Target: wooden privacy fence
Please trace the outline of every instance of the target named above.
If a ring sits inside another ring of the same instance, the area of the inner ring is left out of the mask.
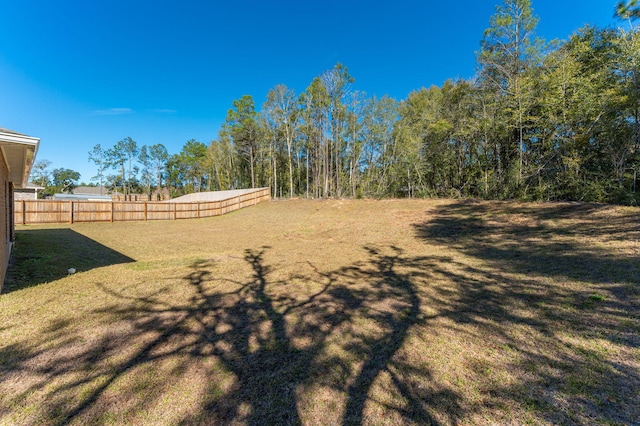
[[[15,202],[14,216],[16,224],[70,223],[85,222],[104,222],[189,219],[217,216],[265,201],[270,200],[270,188],[263,188],[256,191],[217,201],[174,202],[130,202],[47,200],[20,200]]]

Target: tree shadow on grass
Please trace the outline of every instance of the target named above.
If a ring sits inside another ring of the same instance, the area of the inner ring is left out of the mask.
[[[7,293],[63,278],[68,275],[68,268],[75,268],[76,272],[84,272],[95,268],[117,264],[134,262],[134,260],[120,253],[70,229],[30,229],[16,231],[16,240],[12,250],[11,259],[2,293]]]
[[[413,282],[396,271],[396,266],[407,264],[400,249],[392,247],[389,254],[375,248],[365,248],[369,255],[368,261],[327,273],[320,272],[309,264],[314,274],[293,276],[286,280],[271,279],[273,269],[263,261],[267,247],[259,250],[246,250],[245,261],[253,268],[252,280],[240,284],[239,300],[218,317],[217,327],[224,323],[226,332],[209,336],[218,348],[216,355],[237,379],[233,391],[204,402],[202,410],[193,417],[184,418],[182,424],[245,422],[249,424],[302,424],[305,417],[309,424],[309,412],[299,392],[304,389],[313,389],[335,395],[345,402],[343,408],[335,407],[336,411],[343,411],[342,424],[360,424],[364,421],[366,404],[372,401],[371,391],[375,380],[384,372],[391,372],[402,365],[394,357],[405,341],[408,330],[417,323],[420,311],[420,300]],[[438,424],[425,407],[429,402],[420,400],[410,391],[411,385],[396,377],[395,385],[402,402],[399,406],[386,408],[396,411],[398,418],[424,424]],[[290,280],[311,280],[322,282],[320,288],[303,297],[286,292]],[[427,369],[416,369],[413,373],[428,376]],[[203,329],[210,329],[214,324],[203,325]],[[354,363],[361,366],[353,372]],[[336,351],[330,350],[335,345],[340,346]]]
[[[299,266],[299,272],[283,275],[264,260],[270,247],[245,250],[243,261],[249,272],[245,281],[231,280],[218,273],[215,260],[194,261],[189,272],[182,280],[189,297],[180,301],[164,298],[165,287],[141,298],[101,284],[100,288],[115,298],[116,304],[92,311],[111,331],[96,335],[89,344],[77,335],[77,324],[59,322],[51,325],[43,337],[0,349],[0,359],[9,360],[0,369],[0,379],[6,383],[25,375],[37,377],[4,400],[5,406],[20,405],[33,394],[41,393],[45,400],[33,422],[50,424],[122,422],[135,421],[141,413],[165,401],[175,388],[185,387],[190,408],[163,415],[163,420],[175,424],[279,424],[328,423],[359,424],[365,422],[367,407],[374,403],[395,414],[397,421],[425,424],[439,424],[433,414],[435,405],[445,402],[452,423],[462,415],[455,392],[443,388],[427,393],[405,378],[410,375],[419,383],[430,379],[429,369],[398,356],[410,330],[422,321],[417,282],[433,264],[428,259],[406,257],[401,249],[365,247],[368,259],[334,271],[320,271],[311,263]],[[376,384],[384,374],[389,378],[386,390],[378,389]],[[396,395],[385,401],[385,391]],[[44,366],[39,358],[46,355],[48,362]]]
[[[432,210],[431,219],[414,225],[417,237],[427,244],[457,251],[460,255],[452,260],[453,267],[440,272],[456,285],[456,291],[445,293],[440,289],[434,289],[458,333],[473,333],[470,338],[491,340],[509,362],[512,376],[516,379],[512,384],[493,384],[486,393],[489,401],[507,406],[515,404],[528,409],[538,418],[555,423],[588,424],[599,423],[634,424],[640,422],[640,372],[637,356],[640,345],[640,261],[629,248],[640,233],[640,211],[609,217],[607,205],[521,205],[460,201]],[[490,362],[480,360],[486,368],[496,367]]]
[[[624,253],[616,255],[605,244],[615,225],[620,235],[637,233],[637,226],[614,218],[603,228],[600,209],[586,210],[578,223],[569,212],[548,207],[541,213],[525,206],[494,210],[482,203],[458,202],[435,210],[431,220],[415,224],[416,238],[438,250],[425,251],[428,255],[410,254],[398,246],[364,247],[362,259],[332,270],[321,270],[312,263],[274,263],[270,247],[248,248],[232,264],[206,258],[192,263],[188,271],[148,290],[103,284],[97,289],[114,297],[110,305],[88,311],[86,319],[105,327],[83,331],[81,323],[63,318],[55,320],[41,333],[0,348],[0,422],[16,420],[10,410],[19,410],[22,424],[103,424],[107,423],[180,424],[455,424],[479,422],[551,424],[638,423],[640,378],[637,370],[638,330],[638,265]]]

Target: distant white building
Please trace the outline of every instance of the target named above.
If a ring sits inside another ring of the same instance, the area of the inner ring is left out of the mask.
[[[111,192],[106,187],[102,186],[78,186],[73,189],[72,193],[76,195],[110,195]]]
[[[36,185],[32,183],[28,183],[25,187],[21,188],[14,188],[14,201],[27,200],[37,200],[40,192],[44,190],[44,187]]]
[[[73,200],[82,201],[105,201],[110,202],[112,201],[112,197],[108,195],[81,194],[69,194],[61,193],[59,194],[54,194],[53,197],[54,200],[68,200],[75,201]]]

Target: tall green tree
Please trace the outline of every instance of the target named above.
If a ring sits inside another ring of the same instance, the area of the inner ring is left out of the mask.
[[[619,1],[616,5],[614,16],[618,17],[618,18],[631,21],[640,18],[640,4],[638,0],[625,0],[623,1]]]
[[[347,67],[338,62],[333,68],[322,73],[320,79],[325,88],[328,99],[327,109],[328,131],[325,154],[326,158],[325,193],[341,197],[343,190],[343,182],[345,178],[344,160],[343,156],[347,129],[347,108],[345,101],[351,90],[351,85],[355,80],[349,73]]]
[[[395,196],[405,196],[412,197],[416,195],[426,195],[424,183],[424,155],[432,155],[424,146],[427,124],[425,120],[429,118],[429,109],[434,106],[432,99],[439,90],[436,86],[429,89],[423,89],[410,93],[407,99],[401,103],[398,109],[400,118],[395,125],[393,134],[394,142],[392,147],[395,159],[389,171],[392,183],[389,188],[390,193]],[[449,166],[443,163],[443,167]]]
[[[305,152],[305,192],[306,196],[320,197],[329,195],[327,190],[329,177],[327,132],[328,120],[327,113],[329,102],[327,90],[320,78],[315,77],[299,99],[301,113],[300,134]]]
[[[105,158],[106,153],[100,144],[95,144],[93,148],[89,153],[89,161],[95,164],[97,168],[97,174],[93,179],[97,180],[100,186],[102,196],[102,190],[104,183],[104,172],[106,167]]]
[[[51,170],[50,172],[51,161],[44,159],[35,162],[31,170],[31,181],[36,184],[42,187],[46,187],[50,183],[51,179]]]
[[[246,95],[239,99],[233,101],[233,108],[229,110],[223,127],[225,132],[230,135],[241,158],[246,162],[249,167],[249,174],[251,187],[256,187],[256,172],[255,174],[256,159],[261,139],[261,131],[258,120],[258,116],[253,99],[250,95]]]
[[[151,188],[153,184],[154,176],[152,168],[152,162],[148,145],[144,145],[139,149],[138,160],[142,167],[140,171],[141,173],[141,182],[146,189],[146,193],[151,199]]]
[[[156,188],[159,194],[162,187],[163,177],[168,159],[169,156],[166,147],[162,144],[154,144],[148,148],[149,159],[151,163],[151,167],[154,171],[155,177]]]
[[[616,42],[618,35],[617,31],[610,29],[599,29],[592,27],[586,27],[572,36],[566,46],[573,60],[577,63],[576,89],[580,92],[576,102],[568,111],[569,123],[575,132],[574,143],[575,148],[573,169],[580,180],[578,188],[569,192],[573,199],[575,194],[580,194],[574,198],[594,201],[609,201],[619,183],[617,181],[626,166],[627,152],[632,140],[625,110],[626,99],[619,69],[616,64],[619,51]]]
[[[393,133],[394,125],[398,118],[398,102],[386,95],[379,99],[375,96],[366,100],[363,109],[361,136],[363,142],[362,151],[363,160],[360,167],[364,174],[362,186],[362,193],[367,196],[381,197],[389,195],[389,189],[392,184],[390,174],[390,170],[396,160],[396,156]]]
[[[528,113],[531,103],[534,98],[531,88],[532,80],[526,77],[532,67],[539,63],[542,50],[542,41],[533,36],[539,19],[533,13],[530,0],[504,0],[504,4],[496,7],[496,13],[490,18],[490,26],[485,32],[477,58],[481,68],[480,77],[482,82],[488,90],[496,94],[496,102],[501,106],[502,116],[510,125],[504,138],[505,142],[501,148],[500,157],[501,165],[507,172],[511,171],[518,187],[522,182],[525,164],[525,135],[527,131]]]
[[[353,197],[357,197],[362,196],[362,180],[364,147],[364,113],[366,102],[364,93],[357,91],[353,91],[347,95],[344,104],[346,111],[344,135],[344,144],[342,157],[342,168],[345,172],[346,178],[342,180],[343,184],[342,192],[349,193]]]
[[[205,185],[209,178],[207,174],[206,164],[207,156],[207,147],[201,142],[192,139],[187,141],[179,154],[179,159],[183,167],[185,178],[195,192],[201,192],[204,183]]]
[[[640,120],[640,30],[633,28],[627,31],[619,29],[615,44],[615,51],[617,55],[615,63],[616,72],[614,74],[618,80],[614,87],[620,91],[617,96],[620,100],[617,109],[620,113],[617,119],[617,135],[614,139],[618,146],[615,163],[617,180],[619,187],[623,187],[625,170],[633,169],[635,176],[640,168]]]
[[[230,136],[221,130],[218,140],[213,140],[207,150],[207,154],[210,160],[212,171],[212,180],[214,183],[213,187],[217,190],[225,190],[236,189],[238,186],[238,180],[237,161],[236,154]]]
[[[166,180],[167,188],[169,191],[170,197],[174,197],[186,194],[185,186],[186,184],[186,171],[181,156],[178,154],[171,154],[166,161]]]
[[[278,85],[268,92],[266,101],[263,108],[267,123],[276,142],[282,141],[286,147],[289,183],[288,187],[289,191],[289,196],[293,197],[295,192],[294,185],[293,156],[294,145],[298,130],[299,114],[297,98],[294,91],[288,88],[284,85]]]
[[[76,171],[70,169],[64,168],[55,168],[52,173],[53,178],[52,181],[52,186],[51,190],[55,191],[57,193],[71,193],[77,185],[80,178],[80,173]]]
[[[137,167],[134,167],[134,163],[139,153],[139,149],[137,143],[130,137],[126,137],[118,142],[105,153],[106,163],[110,167],[120,171],[122,187],[125,198],[128,194],[127,188],[133,187],[137,181],[136,177]]]

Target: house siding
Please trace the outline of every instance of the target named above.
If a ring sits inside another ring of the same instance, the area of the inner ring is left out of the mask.
[[[13,237],[13,196],[12,185],[8,180],[8,170],[7,163],[1,151],[0,152],[0,183],[0,223],[2,223],[0,234],[0,293],[2,292],[2,288],[7,270]]]
[[[39,139],[0,127],[0,219],[3,223],[0,226],[0,294],[8,268],[12,245],[15,236],[14,225],[14,190],[28,187],[27,178],[31,170],[40,143]]]

